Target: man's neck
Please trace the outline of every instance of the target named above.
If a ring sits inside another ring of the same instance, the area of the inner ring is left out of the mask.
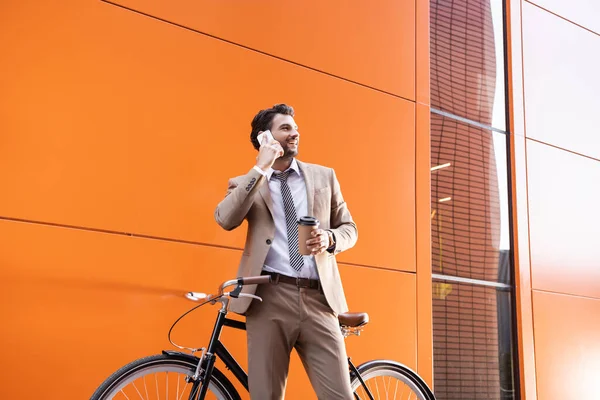
[[[275,161],[272,167],[274,171],[275,170],[280,171],[284,171],[290,168],[293,158],[294,157],[287,157],[285,158],[280,158]]]

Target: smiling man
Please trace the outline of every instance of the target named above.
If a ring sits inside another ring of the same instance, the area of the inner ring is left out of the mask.
[[[230,310],[246,315],[249,364],[249,384],[251,398],[257,400],[284,399],[291,351],[295,348],[304,365],[312,385],[319,399],[352,399],[345,346],[336,315],[348,311],[335,255],[354,246],[358,237],[357,229],[341,193],[335,173],[331,168],[297,161],[300,138],[292,106],[278,104],[260,112],[253,118],[250,139],[258,154],[255,165],[246,174],[230,180],[227,195],[216,208],[215,219],[226,230],[236,229],[244,220],[248,221],[247,238],[237,276],[272,275],[272,284],[245,287],[243,291],[258,294],[264,302],[239,299],[232,301]],[[299,255],[297,219],[304,216],[314,216],[320,221],[320,228],[312,231],[312,237],[306,243],[311,255]],[[270,129],[275,140],[270,140],[265,136],[258,142],[258,134]]]

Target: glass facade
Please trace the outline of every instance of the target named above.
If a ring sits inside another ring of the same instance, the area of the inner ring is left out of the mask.
[[[430,0],[431,72],[431,102],[433,107],[454,115],[497,128],[502,131],[506,130],[504,43],[503,3],[502,0]]]
[[[434,296],[433,300],[434,332],[434,363],[435,393],[437,399],[515,399],[513,385],[512,362],[512,347],[511,292],[507,289],[473,284],[436,280],[433,284]]]
[[[431,0],[431,159],[431,203],[434,349],[434,382],[436,397],[440,399],[513,399],[517,397],[514,387],[514,359],[512,295],[513,290],[510,241],[506,113],[503,1],[499,0]]]
[[[440,274],[505,283],[510,284],[510,276],[499,271],[498,265],[501,249],[509,250],[508,206],[506,148],[506,135],[448,117],[432,113],[431,122],[432,151],[431,155],[432,175],[432,268],[433,274]]]

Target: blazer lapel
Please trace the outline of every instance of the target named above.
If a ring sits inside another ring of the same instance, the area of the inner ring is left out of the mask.
[[[273,220],[274,220],[274,216],[273,205],[268,182],[266,182],[260,187],[259,192],[260,194],[266,204],[269,211]]]
[[[306,164],[297,160],[296,160],[299,168],[302,172],[304,177],[307,193],[307,212],[309,216],[315,216],[313,208],[314,202],[314,181],[313,170]]]

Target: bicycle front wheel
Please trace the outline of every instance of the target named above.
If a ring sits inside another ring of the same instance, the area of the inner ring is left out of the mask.
[[[368,390],[362,385],[358,376],[353,372],[351,375],[351,385],[356,400],[366,400],[370,399],[368,392],[372,395],[373,399],[377,400],[381,399],[414,400],[435,400],[435,397],[425,382],[413,371],[404,365],[388,360],[377,360],[364,363],[357,367],[357,369]]]
[[[181,353],[171,353],[151,356],[137,360],[126,365],[111,375],[92,395],[91,400],[118,400],[143,399],[166,399],[189,400],[193,384],[190,378],[195,374],[198,358]],[[220,371],[215,368],[208,386],[208,390],[205,400],[240,400],[239,395],[231,383]]]

